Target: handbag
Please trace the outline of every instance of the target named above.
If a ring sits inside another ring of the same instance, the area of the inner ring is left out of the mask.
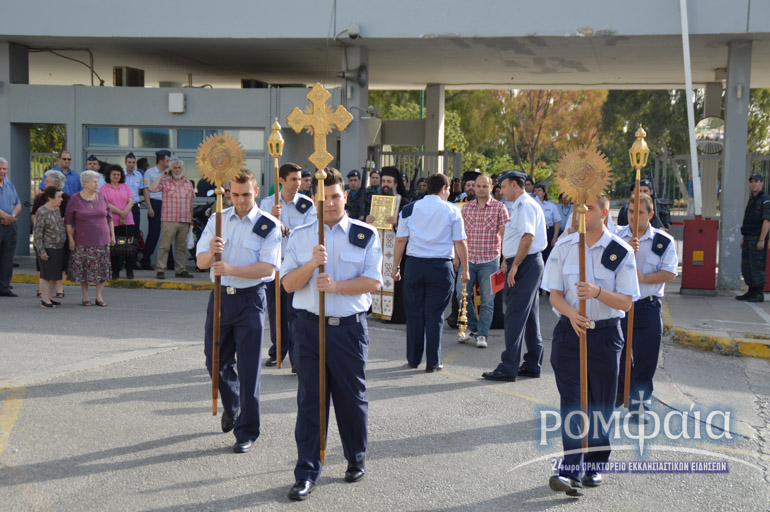
[[[117,257],[130,258],[136,256],[138,249],[137,237],[132,235],[127,235],[125,236],[116,236],[116,241],[115,245],[111,247],[110,252],[112,257]]]

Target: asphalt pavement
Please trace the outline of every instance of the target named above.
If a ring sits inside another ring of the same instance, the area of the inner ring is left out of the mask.
[[[663,434],[645,437],[631,427],[632,438],[614,442],[613,461],[624,462],[725,463],[726,473],[644,473],[632,471],[606,475],[604,484],[578,500],[551,491],[547,484],[553,460],[562,450],[559,436],[546,434],[547,446],[540,446],[542,412],[557,409],[559,399],[548,357],[555,318],[544,296],[540,303],[546,350],[542,378],[497,384],[481,380],[480,374],[495,367],[504,343],[502,331],[492,331],[487,350],[457,343],[457,330],[445,328],[443,342],[444,371],[430,374],[405,364],[405,327],[370,320],[370,347],[367,377],[370,410],[366,476],[361,483],[347,484],[342,480],[346,466],[332,412],[330,422],[326,465],[317,487],[306,503],[290,503],[285,496],[292,484],[296,450],[293,433],[296,416],[296,378],[289,369],[262,369],[262,434],[248,454],[232,454],[233,435],[222,434],[210,408],[210,382],[204,367],[202,341],[206,291],[105,289],[107,308],[81,307],[78,287],[67,287],[63,306],[54,310],[39,309],[32,284],[14,284],[18,299],[0,299],[0,508],[4,511],[49,510],[162,511],[195,510],[651,510],[769,510],[770,499],[770,361],[756,358],[730,357],[665,342],[656,376],[654,409],[662,417],[674,410],[704,428],[707,411],[729,410],[728,440],[667,439]],[[692,420],[696,411],[703,411],[700,423]],[[643,449],[637,444],[640,437],[647,439]],[[264,361],[269,341],[262,344]]]

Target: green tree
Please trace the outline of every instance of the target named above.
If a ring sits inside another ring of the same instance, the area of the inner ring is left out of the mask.
[[[30,151],[34,153],[58,152],[66,148],[66,132],[65,125],[59,124],[32,124],[30,127]]]

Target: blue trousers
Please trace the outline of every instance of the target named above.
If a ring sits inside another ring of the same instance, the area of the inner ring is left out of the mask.
[[[18,224],[14,223],[9,226],[0,224],[0,292],[5,293],[10,292],[10,286],[13,270],[13,260],[17,243],[17,238]]]
[[[326,428],[328,432],[329,405],[332,400],[345,458],[351,462],[361,462],[364,458],[367,445],[368,413],[368,400],[366,396],[365,370],[368,353],[369,339],[365,312],[342,319],[339,326],[326,325]],[[316,483],[321,473],[320,452],[320,410],[318,317],[304,310],[297,310],[297,317],[291,322],[292,334],[295,340],[294,355],[298,378],[297,404],[298,410],[295,430],[298,458],[294,473],[296,480],[309,480]]]
[[[649,410],[649,402],[653,389],[653,379],[657,366],[662,337],[661,299],[657,297],[646,297],[635,302],[632,355],[632,361],[630,395],[630,410],[638,410],[640,395],[641,391],[644,410]],[[625,375],[626,343],[624,343],[620,361],[618,384],[618,393],[622,393],[624,389]],[[625,341],[627,338],[627,316],[620,321]]]
[[[139,207],[136,203],[132,208],[132,214],[137,231],[137,236],[140,229],[140,209]]]
[[[486,263],[468,263],[470,279],[465,287],[467,295],[468,304],[467,311],[467,320],[468,330],[480,336],[488,337],[494,313],[494,294],[492,294],[490,276],[499,270],[499,261],[496,259]],[[473,302],[473,289],[477,281],[479,283],[480,293],[480,303],[478,320]],[[457,279],[457,298],[458,304],[462,304],[462,291],[464,287],[461,279]]]
[[[265,285],[260,285],[243,290],[234,295],[227,295],[223,287],[221,298],[219,376],[219,390],[224,411],[230,415],[235,415],[240,406],[240,413],[235,423],[234,434],[238,442],[253,441],[257,439],[260,433],[260,409],[259,398],[261,374],[260,360],[262,347],[262,335],[265,306]],[[213,291],[208,302],[205,332],[204,350],[207,370],[212,375],[213,305]]]
[[[520,366],[522,342],[526,343],[527,350],[521,367],[537,374],[541,373],[542,360],[544,351],[539,320],[539,296],[538,292],[544,269],[543,261],[540,253],[536,253],[527,256],[522,262],[515,276],[515,284],[511,288],[506,281],[504,290],[505,306],[504,326],[505,330],[505,349],[501,355],[501,361],[498,366],[498,370],[508,375],[517,376]],[[509,257],[506,261],[509,270],[514,259]]]
[[[451,300],[455,274],[452,261],[445,259],[409,257],[409,264],[405,269],[403,292],[407,329],[407,362],[414,367],[419,365],[425,352],[427,366],[439,366],[441,358],[441,338],[443,330],[444,318],[443,314]]]
[[[292,348],[292,339],[290,327],[290,323],[295,318],[296,314],[292,306],[293,293],[287,293],[281,285],[281,361],[285,358],[288,352],[291,361],[293,351]],[[271,332],[271,345],[267,353],[271,358],[276,357],[276,320],[275,281],[267,282],[266,291],[269,323]]]
[[[152,266],[151,263],[152,256],[155,251],[159,241],[161,228],[162,200],[155,199],[151,199],[151,204],[155,215],[152,219],[148,217],[148,232],[145,241],[145,247],[143,253],[142,266]],[[174,268],[174,263],[173,252],[169,250],[169,254],[166,267],[169,269]]]
[[[582,417],[578,414],[574,414],[566,422],[569,412],[580,411],[580,362],[579,339],[567,318],[562,316],[554,329],[552,350],[550,359],[560,397],[560,409],[562,421],[562,438],[564,453],[564,461],[559,474],[579,478],[583,462],[599,463],[608,462],[611,453],[609,433],[594,416],[594,412],[602,414],[605,422],[609,423],[614,408],[620,355],[624,343],[619,320],[613,319],[596,322],[596,328],[587,330],[588,412],[589,417],[588,440],[588,447],[604,447],[584,455],[581,451]]]

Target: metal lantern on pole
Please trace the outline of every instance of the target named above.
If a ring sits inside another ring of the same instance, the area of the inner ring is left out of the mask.
[[[275,206],[279,206],[279,159],[282,155],[284,148],[284,140],[280,132],[281,126],[276,116],[274,123],[271,128],[272,132],[268,139],[268,149],[270,154],[274,160],[274,172]],[[275,336],[276,344],[276,360],[278,369],[282,369],[282,351],[281,342],[282,338],[281,317],[281,293],[280,270],[276,270],[275,275],[275,324],[276,330]]]

